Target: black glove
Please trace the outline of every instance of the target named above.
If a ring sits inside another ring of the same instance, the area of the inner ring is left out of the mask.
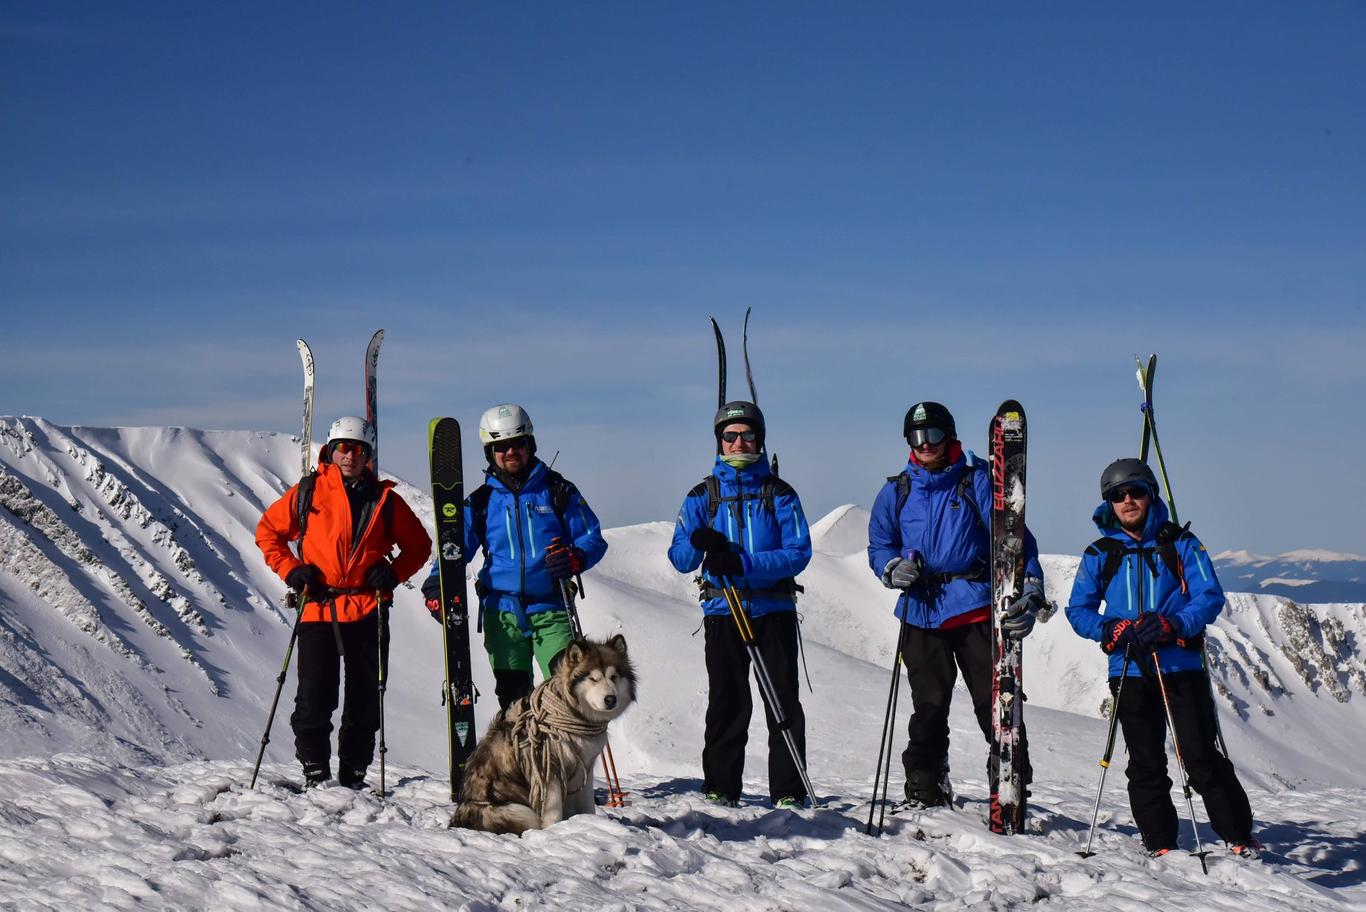
[[[428,576],[421,585],[421,591],[428,608],[432,610],[434,605],[439,609],[440,593],[440,579],[439,575],[434,573]]]
[[[1151,612],[1141,616],[1135,625],[1133,634],[1134,642],[1138,649],[1145,652],[1150,651],[1159,646],[1163,646],[1175,643],[1178,637],[1175,628],[1167,617],[1159,613]]]
[[[380,559],[368,568],[365,572],[363,580],[366,587],[374,590],[390,592],[399,585],[399,580],[388,561]]]
[[[582,572],[585,562],[584,552],[577,548],[567,546],[557,537],[545,553],[546,566],[551,578],[557,581],[570,578]]]
[[[702,568],[704,572],[718,578],[732,578],[744,576],[744,567],[741,553],[730,551],[713,551],[708,553],[702,564]]]
[[[319,595],[326,587],[326,580],[324,574],[317,566],[306,563],[293,569],[286,575],[285,582],[289,587],[297,592],[302,592],[306,587],[313,595]]]
[[[1117,652],[1124,653],[1130,645],[1135,644],[1134,623],[1130,618],[1112,618],[1104,622],[1101,641],[1101,647],[1107,654]]]
[[[689,541],[696,550],[707,552],[728,551],[730,542],[722,532],[710,527],[700,527],[691,533]]]

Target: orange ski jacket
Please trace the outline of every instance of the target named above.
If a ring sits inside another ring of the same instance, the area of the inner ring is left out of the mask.
[[[407,579],[424,566],[431,551],[431,539],[415,513],[395,491],[393,481],[379,481],[380,494],[366,528],[356,545],[351,510],[340,472],[333,464],[319,464],[300,561],[288,546],[300,537],[296,503],[298,485],[293,486],[264,512],[256,531],[256,541],[269,567],[283,579],[295,568],[307,562],[320,568],[330,588],[340,590],[364,590],[364,572],[381,558],[387,559],[395,545],[400,550],[391,565],[400,582]],[[301,621],[333,621],[331,606],[335,604],[337,622],[357,621],[378,609],[375,591],[337,593],[320,603],[314,600],[319,594],[311,594]]]

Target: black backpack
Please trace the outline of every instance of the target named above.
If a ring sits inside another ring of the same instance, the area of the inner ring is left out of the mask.
[[[758,489],[754,491],[744,491],[741,495],[722,496],[720,492],[720,480],[714,475],[709,475],[688,494],[692,496],[705,493],[706,499],[706,514],[708,526],[714,521],[722,503],[731,503],[738,507],[739,503],[749,500],[759,500],[762,507],[772,514],[776,514],[775,500],[777,496],[787,496],[795,493],[795,489],[774,474],[765,478]],[[738,523],[743,527],[742,513],[736,509],[735,514]]]
[[[1153,575],[1157,575],[1156,567],[1151,563],[1154,552],[1171,573],[1179,580],[1182,593],[1188,593],[1188,588],[1184,570],[1176,545],[1179,541],[1195,537],[1189,530],[1190,522],[1182,526],[1168,521],[1159,528],[1156,536],[1157,544],[1155,548],[1146,548],[1137,543],[1131,545],[1114,538],[1102,537],[1087,547],[1086,553],[1096,556],[1103,556],[1104,560],[1099,577],[1100,589],[1102,597],[1128,554],[1138,554],[1148,562]]]
[[[981,467],[970,458],[961,474],[958,486],[958,495],[960,499],[966,501],[972,510],[980,526],[990,534],[990,527],[975,500],[975,496],[971,494],[974,475]],[[898,475],[888,477],[887,482],[896,485],[896,498],[893,516],[894,521],[899,523],[899,516],[909,497],[911,480],[908,472],[903,469]]]

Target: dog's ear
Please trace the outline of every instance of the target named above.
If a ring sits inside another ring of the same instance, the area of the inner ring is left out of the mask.
[[[623,635],[617,634],[612,637],[609,641],[608,645],[623,655],[627,653],[627,644]]]
[[[567,664],[568,668],[572,668],[583,662],[587,655],[582,640],[576,640],[571,643],[569,647],[561,653],[562,657],[561,661]]]

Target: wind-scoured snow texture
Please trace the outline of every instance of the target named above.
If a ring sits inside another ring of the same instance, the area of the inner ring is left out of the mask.
[[[608,530],[609,554],[589,575],[580,613],[590,636],[624,633],[640,675],[640,702],[611,727],[612,748],[634,804],[624,812],[572,820],[522,840],[447,830],[446,740],[440,638],[413,588],[397,592],[386,715],[392,801],[333,788],[297,795],[272,783],[299,779],[287,723],[295,682],[286,680],[260,793],[245,792],[293,619],[280,605],[284,585],[265,568],[253,540],[259,513],[298,476],[298,441],[286,435],[170,429],[61,429],[37,418],[0,419],[0,537],[0,731],[0,858],[0,906],[84,908],[217,908],[592,908],[862,909],[999,907],[1275,909],[1334,908],[1332,894],[1364,902],[1359,808],[1366,716],[1355,653],[1366,634],[1361,605],[1305,605],[1266,595],[1235,595],[1209,637],[1221,715],[1235,763],[1250,790],[1262,837],[1277,853],[1305,866],[1241,867],[1218,849],[1208,879],[1184,854],[1153,863],[1142,856],[1125,795],[1121,746],[1102,801],[1096,859],[1081,861],[1104,738],[1105,660],[1096,644],[1077,638],[1061,615],[1037,627],[1024,646],[1037,836],[993,837],[984,828],[986,746],[963,693],[953,704],[951,765],[962,809],[894,819],[880,842],[862,836],[897,635],[894,598],[867,569],[866,510],[844,506],[812,525],[814,555],[799,605],[813,692],[803,691],[811,778],[830,808],[791,814],[766,808],[766,732],[756,707],[747,756],[744,808],[731,812],[698,801],[706,683],[695,586],[665,556],[672,529],[667,521]],[[1065,605],[1078,559],[1044,556],[1048,595]],[[480,732],[496,710],[490,672],[474,647]],[[903,682],[893,750],[904,747],[909,700]],[[431,500],[403,484],[399,491],[425,519]],[[185,597],[204,630],[176,608],[173,592]],[[1216,843],[1196,802],[1205,844]],[[902,787],[894,758],[891,793]]]

